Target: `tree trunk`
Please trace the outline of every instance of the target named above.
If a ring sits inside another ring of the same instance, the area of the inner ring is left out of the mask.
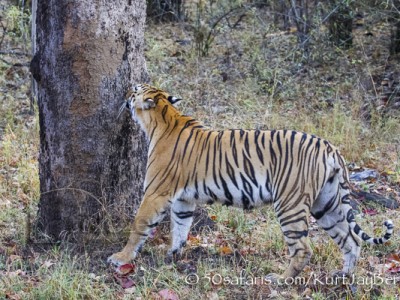
[[[273,15],[273,19],[274,25],[282,30],[289,30],[290,28],[290,21],[289,17],[291,4],[287,5],[286,0],[276,0],[268,2],[268,3],[271,7],[271,8]],[[264,2],[266,6],[267,2],[268,1],[264,1]]]
[[[31,5],[31,52],[33,57],[37,51],[36,42],[36,26],[37,6],[37,0],[32,0]],[[34,113],[35,104],[37,96],[37,84],[32,75],[31,77],[31,85],[30,106],[30,113]]]
[[[392,55],[400,53],[400,21],[396,21],[395,23],[395,27],[394,25],[391,32],[390,54],[392,54]]]
[[[310,32],[310,28],[312,28],[312,19],[308,17],[310,14],[308,2],[307,0],[289,0],[294,19],[294,23],[296,24],[297,32],[297,37],[299,46],[303,53],[303,56],[307,61],[309,57]]]
[[[39,207],[39,226],[46,234],[57,239],[66,235],[70,238],[79,240],[90,232],[99,233],[98,229],[110,224],[111,216],[122,218],[124,214],[132,216],[132,212],[140,201],[142,196],[142,182],[144,176],[147,150],[143,135],[126,114],[117,121],[118,109],[122,102],[127,90],[133,83],[146,82],[148,78],[144,58],[144,26],[146,6],[145,0],[136,1],[126,0],[105,1],[97,0],[37,0],[37,51],[31,63],[32,74],[38,83],[38,99],[40,130],[40,147],[39,168],[41,197]]]
[[[392,2],[392,11],[390,15],[390,20],[392,24],[391,36],[390,49],[390,54],[394,55],[400,53],[400,1],[396,0]]]
[[[353,39],[352,37],[353,17],[352,11],[350,7],[341,1],[334,0],[330,0],[331,8],[333,12],[328,21],[328,28],[330,33],[330,37],[333,43],[337,46],[346,49],[352,47],[352,43]]]

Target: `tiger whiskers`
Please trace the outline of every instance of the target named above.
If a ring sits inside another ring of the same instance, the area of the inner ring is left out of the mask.
[[[117,119],[119,119],[119,118],[123,112],[124,110],[129,108],[128,101],[124,101],[122,105],[120,107],[118,112]]]

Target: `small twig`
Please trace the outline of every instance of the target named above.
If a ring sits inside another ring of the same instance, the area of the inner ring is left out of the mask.
[[[347,0],[343,0],[335,6],[324,18],[321,22],[321,24],[323,24],[338,10],[340,6],[344,4]]]
[[[228,25],[230,29],[233,29],[237,27],[242,20],[246,15],[246,13],[242,13],[244,14],[241,14],[236,22],[232,25],[231,26],[228,20]]]
[[[205,40],[208,46],[209,45],[212,43],[212,42],[214,38],[213,35],[217,35],[213,33],[215,33],[215,30],[218,24],[225,18],[233,12],[237,10],[241,9],[245,6],[242,5],[240,5],[231,9],[227,12],[218,17],[216,21],[214,21]]]
[[[12,50],[7,50],[9,51],[0,51],[0,55],[13,55],[22,56],[26,56],[30,57],[32,55],[29,53],[16,51]]]
[[[1,47],[3,42],[6,34],[7,30],[2,21],[0,19],[0,26],[2,27],[3,31],[3,35],[1,36],[0,43],[0,49]]]
[[[291,4],[293,12],[295,16],[295,20],[297,28],[300,31],[301,30],[299,22],[304,22],[303,18],[300,16],[298,11],[297,10],[297,6],[294,0],[291,0]]]

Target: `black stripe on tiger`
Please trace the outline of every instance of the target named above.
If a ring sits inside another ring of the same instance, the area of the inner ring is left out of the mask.
[[[252,181],[254,185],[258,186],[257,180],[255,174],[254,168],[250,159],[246,156],[244,152],[242,153],[243,157],[243,163],[244,171],[248,178]]]
[[[227,184],[222,175],[220,170],[219,175],[221,182],[224,193],[227,200],[230,204],[231,205],[233,205],[233,197],[228,188]]]
[[[173,212],[178,218],[183,219],[184,219],[188,218],[193,217],[194,212],[192,211],[183,211],[179,212],[173,211]]]
[[[261,162],[262,165],[264,165],[264,157],[262,149],[260,148],[258,139],[260,135],[260,131],[258,130],[257,129],[254,133],[254,144],[256,148],[256,152],[260,162]]]
[[[238,188],[238,185],[236,180],[235,171],[233,167],[230,163],[228,159],[226,152],[225,155],[225,160],[226,170],[229,178],[235,187]]]

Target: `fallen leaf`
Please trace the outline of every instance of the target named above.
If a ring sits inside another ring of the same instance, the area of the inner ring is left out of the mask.
[[[134,272],[135,268],[135,265],[133,264],[123,264],[125,265],[121,265],[117,270],[117,272],[121,275],[125,275],[125,276]]]
[[[388,260],[393,261],[399,263],[400,263],[400,256],[396,253],[391,253],[393,254],[389,254],[387,258]]]
[[[51,260],[46,260],[42,265],[42,267],[48,268],[53,265],[56,264]]]
[[[128,277],[123,277],[122,284],[121,282],[121,287],[124,289],[131,288],[135,285],[134,281]]]
[[[136,288],[137,287],[133,286],[129,288],[126,288],[124,291],[125,294],[131,294],[131,295],[135,293],[136,289]]]
[[[388,268],[386,272],[392,274],[396,274],[400,273],[400,265],[393,264],[392,266]]]
[[[120,274],[116,273],[114,273],[114,278],[120,286],[124,289],[130,288],[134,286],[135,285],[134,281],[130,278],[126,276],[121,276]]]
[[[188,239],[187,240],[190,245],[196,245],[200,244],[200,240],[198,236],[196,236],[188,235]]]
[[[370,216],[373,216],[378,214],[378,211],[375,209],[363,209],[363,213]]]
[[[159,290],[158,294],[161,298],[163,300],[179,300],[179,296],[177,295],[175,291],[168,289],[164,289],[160,291]]]
[[[228,246],[222,246],[219,248],[219,252],[224,255],[232,254],[233,253],[232,249]]]
[[[217,216],[216,215],[212,215],[211,217],[210,215],[210,219],[213,221],[216,221],[217,220]]]
[[[135,285],[134,281],[130,278],[127,276],[132,273],[133,273],[135,269],[135,265],[133,264],[124,264],[119,267],[113,275],[116,281],[120,284],[123,289],[131,288]]]
[[[387,265],[389,265],[386,271],[388,273],[395,274],[400,273],[400,258],[398,254],[397,253],[393,253],[389,255],[388,254],[387,260],[391,262]]]

